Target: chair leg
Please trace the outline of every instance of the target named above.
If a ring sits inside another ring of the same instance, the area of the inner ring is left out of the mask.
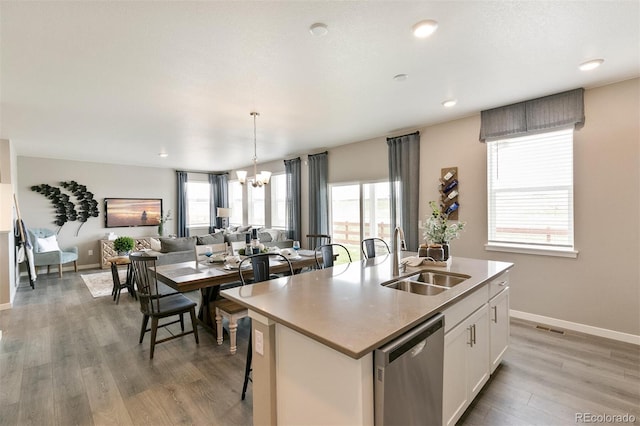
[[[58,264],[59,277],[62,278],[62,264]]]
[[[154,316],[151,320],[152,321],[151,332],[150,353],[150,359],[153,359],[156,340],[158,324],[158,318]]]
[[[232,314],[229,318],[229,323],[230,345],[230,352],[231,354],[235,354],[237,350],[237,320]]]
[[[140,345],[143,341],[144,336],[148,325],[149,317],[148,315],[144,315],[143,317],[140,335],[139,343]]]
[[[47,265],[47,274],[51,273],[50,272],[50,265]]]
[[[215,312],[216,329],[217,339],[217,343],[218,345],[222,345],[223,341],[223,337],[222,320],[223,318],[220,312],[220,309],[216,307]]]
[[[77,260],[75,260],[74,263],[74,268],[75,272],[78,272]]]
[[[197,321],[195,312],[195,308],[191,308],[190,311],[192,326],[195,338],[196,344],[199,344],[199,339],[197,325]]]
[[[252,330],[250,327],[250,334],[249,338],[247,356],[245,368],[245,374],[242,393],[241,399],[244,400],[245,398],[246,392],[248,385],[249,377],[251,372],[252,356]]]
[[[182,312],[180,315],[180,322],[181,328],[181,332],[184,333],[184,318]]]

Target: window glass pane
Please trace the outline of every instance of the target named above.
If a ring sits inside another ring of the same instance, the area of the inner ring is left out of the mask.
[[[210,210],[210,186],[208,182],[187,182],[186,186],[187,192],[187,227],[208,227],[210,218],[209,214]]]
[[[265,191],[264,187],[257,187],[255,188],[248,184],[248,217],[249,225],[256,226],[265,226]]]
[[[488,243],[501,243],[535,245],[560,248],[573,248],[574,241],[573,228],[573,130],[565,130],[518,138],[508,139],[487,143],[488,186]]]
[[[243,219],[243,200],[242,185],[237,181],[231,181],[228,183],[229,199],[229,206],[231,209],[231,215],[229,219],[229,225],[242,225]]]
[[[389,243],[391,239],[391,235],[389,192],[389,182],[379,182],[363,184],[363,215],[364,223],[362,239],[374,237],[380,238]]]
[[[348,185],[332,186],[331,191],[331,230],[332,242],[345,245],[350,251],[352,260],[360,259],[360,184]]]
[[[271,187],[271,228],[280,228],[284,229],[286,226],[286,221],[285,217],[286,213],[286,174],[272,175],[269,186]]]

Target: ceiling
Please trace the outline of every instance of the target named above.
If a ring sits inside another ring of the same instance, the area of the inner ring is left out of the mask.
[[[207,171],[231,170],[251,164],[253,153],[253,122],[249,112],[257,110],[257,154],[259,162],[288,158],[334,146],[394,134],[470,115],[489,108],[580,87],[593,87],[640,76],[640,1],[403,1],[155,2],[51,2],[1,1],[0,6],[0,99],[0,138],[11,139],[18,155]],[[439,21],[438,30],[428,39],[415,39],[410,28],[423,18]],[[579,71],[578,64],[594,58],[604,58],[604,65],[590,72]],[[329,33],[319,38],[310,34],[309,27],[317,21],[328,25]],[[459,100],[454,108],[444,108],[441,103],[450,97]],[[408,74],[404,82],[393,81],[396,74]]]

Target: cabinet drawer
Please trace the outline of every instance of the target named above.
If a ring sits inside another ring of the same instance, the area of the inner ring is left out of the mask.
[[[496,277],[489,282],[489,298],[492,298],[499,293],[509,286],[509,271],[505,271],[505,272]]]
[[[488,301],[488,285],[484,285],[471,294],[467,296],[462,300],[443,310],[442,312],[445,316],[445,334],[470,315]]]

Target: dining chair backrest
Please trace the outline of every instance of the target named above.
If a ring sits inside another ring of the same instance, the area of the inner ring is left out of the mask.
[[[245,278],[243,266],[250,262],[252,266],[253,280],[250,282],[255,283],[265,281],[271,279],[270,259],[275,259],[288,265],[288,270],[283,272],[287,275],[293,275],[293,268],[289,259],[283,255],[278,253],[261,253],[246,257],[239,263],[239,274],[242,285],[246,285],[249,281]]]
[[[367,259],[375,257],[378,252],[383,252],[389,255],[390,251],[388,244],[381,238],[374,237],[365,239],[361,243],[361,247],[363,255]]]
[[[309,234],[306,236],[308,240],[308,244],[307,248],[310,250],[314,250],[320,246],[331,243],[331,236],[326,234]]]
[[[137,287],[137,292],[141,307],[142,314],[150,315],[160,313],[160,301],[157,280],[155,270],[157,257],[153,256],[148,256],[143,252],[135,252],[130,254],[129,258],[134,272],[134,280]]]
[[[343,245],[336,243],[330,244],[325,244],[318,247],[315,252],[315,258],[317,267],[321,269],[332,267],[334,266],[334,257],[335,259],[334,247],[338,247],[342,249],[346,254],[349,260],[349,264],[352,260],[349,250]]]

